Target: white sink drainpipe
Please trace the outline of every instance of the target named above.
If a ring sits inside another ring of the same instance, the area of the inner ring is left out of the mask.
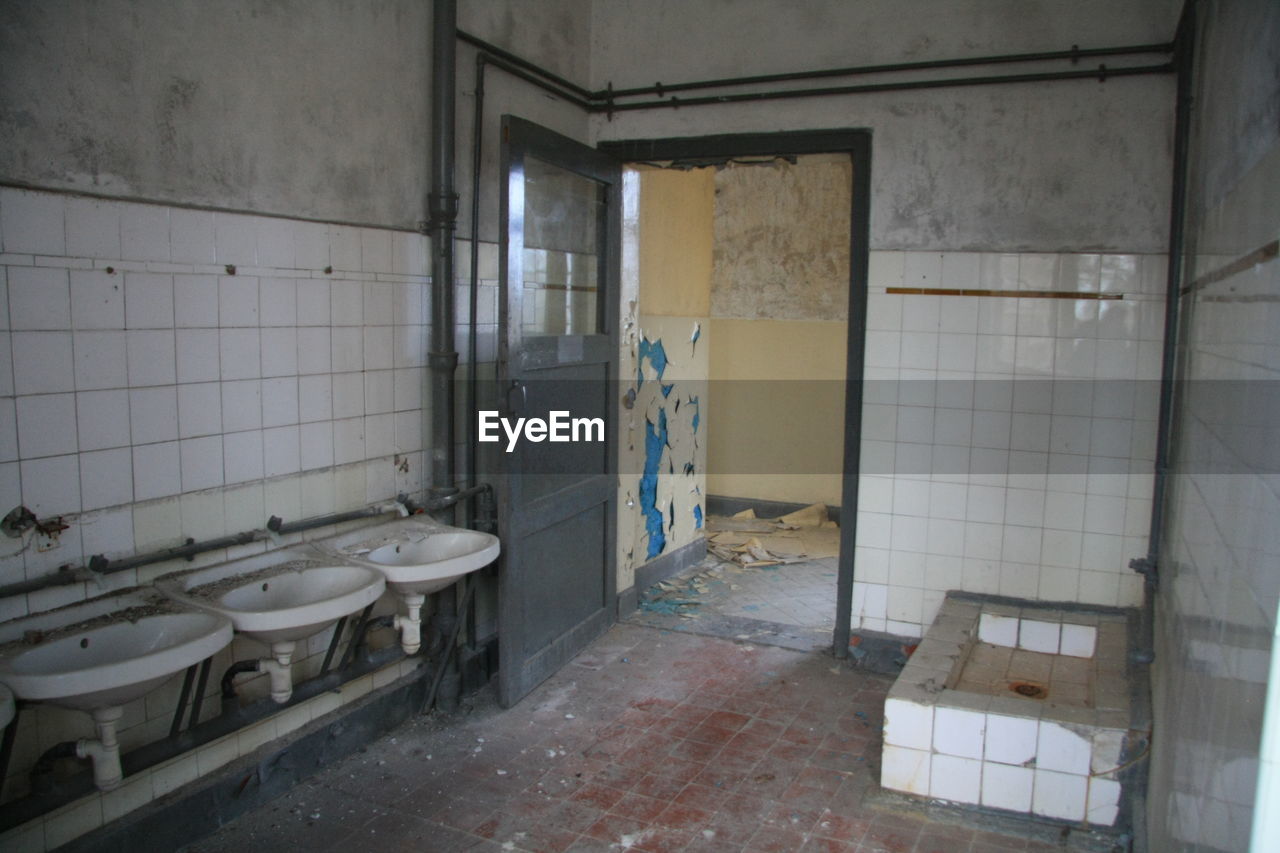
[[[408,610],[408,615],[404,616],[397,614],[394,619],[394,627],[400,631],[402,649],[406,655],[416,654],[421,648],[421,609],[425,599],[425,594],[410,593],[401,596]]]
[[[121,784],[123,777],[116,728],[116,724],[122,718],[123,709],[119,705],[95,709],[92,713],[99,737],[95,740],[81,739],[76,742],[76,756],[82,759],[87,758],[92,759],[95,784],[98,790],[105,792],[115,790]]]
[[[291,659],[296,647],[296,641],[283,641],[271,643],[272,658],[259,659],[259,671],[269,674],[271,699],[279,704],[284,704],[290,700],[292,693]]]

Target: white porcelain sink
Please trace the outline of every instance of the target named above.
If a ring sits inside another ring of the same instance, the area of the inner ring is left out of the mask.
[[[358,611],[379,598],[385,589],[385,580],[379,572],[361,566],[306,559],[293,559],[241,575],[234,574],[214,579],[198,572],[161,580],[157,585],[165,594],[195,606],[221,614],[231,621],[236,631],[269,644],[301,640],[318,633],[342,617]]]
[[[13,641],[0,648],[0,680],[23,700],[45,702],[67,708],[88,711],[122,705],[145,694],[175,674],[223,649],[232,639],[232,624],[219,614],[161,606],[131,608],[83,622],[57,628],[31,641]]]
[[[415,654],[420,648],[421,609],[426,595],[443,589],[465,575],[489,565],[500,555],[500,541],[491,534],[441,525],[419,515],[353,531],[311,544],[319,552],[335,556],[348,562],[378,570],[386,577],[387,586],[401,598],[407,612],[396,617],[396,627],[401,631],[401,645],[406,654]]]
[[[347,534],[317,544],[354,563],[375,568],[384,574],[390,587],[400,593],[428,594],[444,588],[464,575],[491,564],[501,552],[498,538],[485,532],[455,528],[410,518]]]

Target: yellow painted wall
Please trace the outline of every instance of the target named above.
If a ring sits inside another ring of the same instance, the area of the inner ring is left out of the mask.
[[[651,169],[640,171],[640,241],[639,246],[640,314],[697,318],[709,316],[715,188],[715,169],[704,168],[690,171]]]
[[[708,467],[707,487],[709,494],[804,503],[822,502],[837,506],[841,503],[844,388],[847,324],[833,322],[712,318],[710,328],[711,408],[707,423]]]

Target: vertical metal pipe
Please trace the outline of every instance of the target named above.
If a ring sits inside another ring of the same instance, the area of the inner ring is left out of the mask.
[[[1174,140],[1164,332],[1152,504],[1147,556],[1131,562],[1131,567],[1144,575],[1144,603],[1140,616],[1140,637],[1133,659],[1143,664],[1154,660],[1154,611],[1165,519],[1172,451],[1177,373],[1177,358],[1183,265],[1190,137],[1195,35],[1195,2],[1188,2],[1184,7],[1175,42],[1175,62],[1177,70]]]
[[[431,377],[431,433],[432,473],[431,498],[439,500],[455,493],[454,417],[455,413],[454,382],[458,359],[454,336],[454,234],[459,200],[454,186],[455,138],[456,43],[457,31],[456,0],[434,0],[432,29],[431,144],[431,190],[428,201],[432,257],[431,348],[429,362]],[[445,636],[450,636],[456,615],[457,595],[454,584],[440,592],[437,604],[438,621]],[[452,668],[445,675],[441,698],[445,707],[455,704],[461,684],[456,665],[446,649],[441,665]],[[434,513],[438,522],[453,523],[456,509],[451,505]]]

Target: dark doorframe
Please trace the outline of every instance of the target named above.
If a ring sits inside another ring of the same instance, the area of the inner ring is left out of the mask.
[[[833,654],[841,658],[848,656],[854,577],[854,556],[857,538],[857,516],[866,325],[870,223],[871,130],[863,129],[840,129],[639,140],[608,141],[599,143],[599,149],[624,162],[642,162],[733,158],[841,153],[849,154],[853,168],[852,202],[850,236],[850,276],[846,362],[844,448],[840,549],[838,569],[836,624],[833,637]]]

